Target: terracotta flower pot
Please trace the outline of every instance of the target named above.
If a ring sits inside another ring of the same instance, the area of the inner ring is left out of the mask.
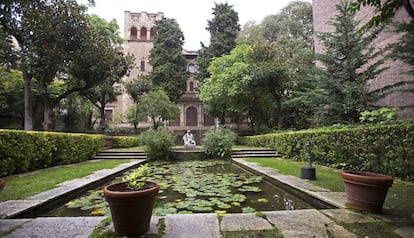
[[[5,185],[5,181],[2,179],[0,179],[0,191],[2,191]]]
[[[136,191],[125,191],[128,184],[124,182],[110,185],[104,188],[104,195],[106,200],[109,204],[116,235],[122,236],[135,236],[143,234],[149,230],[150,220],[151,219],[154,202],[159,190],[159,186],[153,182],[147,182],[149,188],[144,190]]]
[[[375,213],[381,213],[382,209],[388,189],[392,185],[393,181],[393,177],[380,174],[363,172],[353,171],[342,171],[341,176],[345,185],[345,190],[347,198],[347,205],[357,209]]]

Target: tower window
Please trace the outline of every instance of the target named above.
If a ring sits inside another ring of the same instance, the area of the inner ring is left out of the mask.
[[[145,70],[145,61],[143,60],[141,60],[140,64],[141,68],[140,66],[141,70],[141,72],[144,72]]]
[[[147,40],[147,28],[146,27],[142,27],[140,31],[140,39],[143,40]]]
[[[156,34],[155,30],[152,28],[150,30],[150,39],[153,40]]]
[[[130,34],[131,39],[137,39],[137,28],[133,27],[132,27],[130,31],[130,33],[131,35]]]

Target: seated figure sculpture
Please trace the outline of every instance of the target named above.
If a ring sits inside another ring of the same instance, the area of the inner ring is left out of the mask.
[[[196,147],[196,143],[194,139],[194,137],[190,130],[187,130],[186,135],[185,133],[183,137],[184,145],[184,149],[192,149]]]

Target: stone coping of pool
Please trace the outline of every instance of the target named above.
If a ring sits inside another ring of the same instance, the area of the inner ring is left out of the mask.
[[[171,214],[164,217],[153,216],[151,219],[150,228],[147,234],[159,234],[163,233],[162,237],[167,238],[220,238],[222,232],[231,231],[266,230],[274,230],[276,227],[282,235],[286,238],[319,237],[343,237],[352,238],[357,236],[337,223],[370,223],[378,221],[376,218],[346,209],[328,209],[324,210],[308,209],[301,210],[281,211],[272,211],[264,212],[259,215],[253,213],[247,214],[231,214],[219,215],[211,213],[197,214]],[[34,237],[87,237],[93,232],[94,228],[100,224],[104,217],[41,217],[30,219],[0,219],[0,236],[7,238]],[[403,237],[410,237],[414,229],[409,227],[405,227],[398,232]],[[164,220],[165,227],[161,229],[160,220]],[[113,226],[111,223],[106,229],[113,230]]]
[[[283,175],[270,168],[266,168],[261,166],[256,163],[252,162],[248,162],[242,159],[236,158],[231,159],[244,168],[250,170],[254,171],[276,183],[283,188],[288,190],[297,196],[302,198],[306,200],[310,197],[337,208],[346,208],[346,196],[345,192],[333,192],[327,189],[316,186],[306,182],[307,180],[288,175]]]
[[[48,209],[46,207],[52,207],[57,204],[61,203],[61,199],[70,200],[74,198],[81,193],[89,189],[92,189],[99,185],[104,181],[108,181],[117,175],[137,166],[145,161],[145,159],[140,159],[121,164],[114,168],[110,169],[105,169],[97,171],[87,176],[63,182],[55,188],[32,196],[23,200],[9,200],[0,203],[0,218],[13,218],[22,216],[26,214],[35,213],[40,210]]]

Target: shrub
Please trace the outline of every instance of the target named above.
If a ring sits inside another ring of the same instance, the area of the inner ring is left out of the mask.
[[[363,123],[388,123],[396,120],[397,118],[397,113],[399,109],[397,108],[391,108],[383,107],[381,108],[376,110],[368,111],[361,112],[360,122]]]
[[[169,149],[174,146],[174,137],[172,131],[162,127],[157,128],[159,129],[149,129],[141,134],[139,139],[144,147],[145,145],[144,151],[147,155],[147,159],[151,160],[168,159],[169,155]]]
[[[217,128],[212,128],[207,132],[202,140],[203,148],[206,155],[210,158],[219,158],[230,159],[232,151],[232,145],[237,141],[237,135],[232,131],[225,128],[219,127]]]
[[[405,122],[391,125],[370,125],[357,127],[336,129],[328,129],[308,130],[292,132],[243,137],[240,143],[250,146],[260,146],[274,148],[288,159],[305,161],[307,157],[305,147],[306,140],[313,144],[312,149],[315,163],[343,169],[360,170],[386,174],[401,178],[410,180],[414,179],[414,123]]]
[[[87,160],[103,148],[104,137],[100,135],[72,134],[68,133],[43,132],[8,130],[0,130],[0,177],[20,173],[26,172],[58,165],[69,164]]]
[[[138,136],[115,136],[111,137],[113,141],[113,148],[122,148],[138,146],[140,145]]]

